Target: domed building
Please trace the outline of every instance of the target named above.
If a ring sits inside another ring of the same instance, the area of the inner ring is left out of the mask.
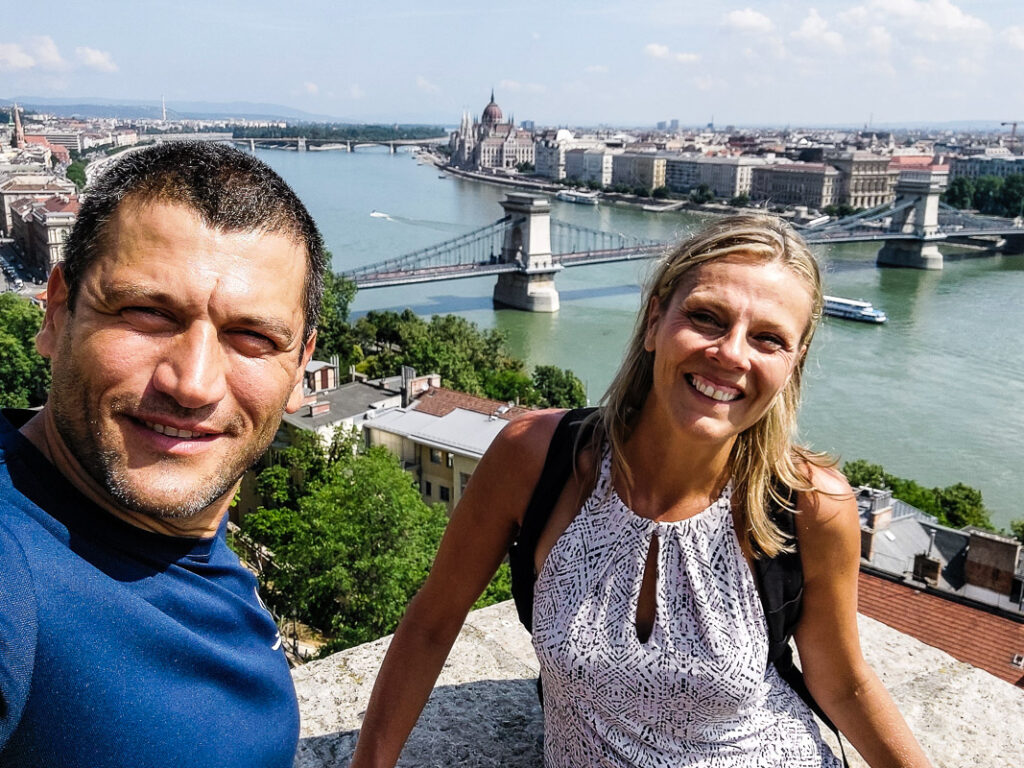
[[[513,118],[503,123],[503,112],[496,102],[492,90],[490,102],[485,106],[479,121],[471,118],[469,112],[464,112],[459,129],[451,134],[450,144],[452,165],[471,170],[503,168],[514,169],[522,163],[534,164],[534,143],[532,133],[515,127]]]

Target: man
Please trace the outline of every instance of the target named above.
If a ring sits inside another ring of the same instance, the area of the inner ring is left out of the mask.
[[[272,441],[283,413],[301,406],[303,370],[314,349],[325,261],[322,239],[304,206],[279,177],[253,157],[222,146],[192,142],[156,146],[124,157],[91,188],[67,245],[66,259],[49,277],[47,310],[36,346],[52,362],[53,380],[48,402],[40,412],[6,412],[0,423],[0,766],[291,766],[298,736],[298,710],[275,623],[259,602],[254,579],[225,545],[226,516],[241,477]]]

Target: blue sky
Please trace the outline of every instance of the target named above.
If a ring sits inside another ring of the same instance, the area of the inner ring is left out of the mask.
[[[1024,120],[1024,4],[1017,0],[883,0],[735,2],[556,0],[393,2],[291,2],[184,0],[102,0],[90,3],[55,0],[36,10],[14,0],[0,0],[0,97],[36,96],[166,100],[270,102],[355,121],[456,123],[463,109],[480,113],[493,87],[505,114],[547,125],[647,125],[676,117],[684,124],[811,124],[899,123],[971,119]]]

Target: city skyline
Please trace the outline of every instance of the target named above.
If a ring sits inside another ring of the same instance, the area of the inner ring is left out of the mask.
[[[504,113],[542,125],[646,125],[678,118],[681,124],[872,125],[1024,119],[1024,85],[1012,74],[1024,67],[1024,12],[1010,0],[864,0],[852,2],[663,2],[633,8],[624,4],[568,2],[555,6],[526,1],[507,7],[453,1],[427,8],[402,0],[382,10],[366,6],[340,7],[320,1],[303,5],[301,14],[267,2],[200,5],[193,0],[139,4],[110,0],[99,10],[62,0],[0,31],[0,98],[30,97],[185,102],[268,102],[346,121],[454,124],[464,109],[479,114],[493,89]]]

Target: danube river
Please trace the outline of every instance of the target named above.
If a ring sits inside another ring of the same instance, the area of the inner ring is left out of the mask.
[[[808,364],[805,396],[800,422],[801,438],[816,449],[833,452],[844,460],[864,458],[883,465],[890,472],[935,487],[961,482],[980,488],[997,527],[1024,516],[1020,495],[1024,446],[1024,256],[948,259],[942,272],[875,268],[875,244],[817,247],[829,294],[865,299],[888,312],[889,323],[875,326],[827,318],[819,331]],[[434,166],[417,164],[411,154],[371,150],[299,153],[267,150],[258,153],[297,190],[320,225],[338,271],[398,256],[492,223],[502,216],[503,188],[440,176]],[[531,364],[552,364],[573,369],[586,385],[592,403],[599,398],[612,377],[637,311],[646,262],[570,268],[557,276],[562,308],[549,316],[491,307],[492,277],[361,291],[352,306],[355,315],[373,309],[413,309],[417,314],[458,313],[484,327],[497,327],[507,335],[512,351]],[[589,227],[670,240],[698,226],[700,217],[682,213],[657,214],[602,205],[595,208],[552,201],[552,217]]]

